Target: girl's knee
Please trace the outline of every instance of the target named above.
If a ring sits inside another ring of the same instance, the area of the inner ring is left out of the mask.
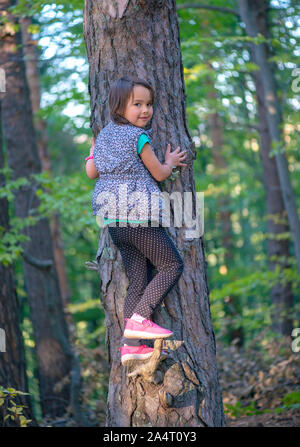
[[[182,259],[183,258],[180,258],[167,263],[156,266],[157,272],[165,270],[172,271],[175,275],[179,275],[179,276],[183,273],[184,267],[184,263]]]

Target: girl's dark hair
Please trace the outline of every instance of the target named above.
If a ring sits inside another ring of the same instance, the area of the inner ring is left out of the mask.
[[[128,120],[122,116],[124,112],[127,103],[133,93],[134,86],[140,85],[150,90],[152,105],[154,102],[154,91],[151,85],[146,81],[140,78],[127,77],[123,77],[113,82],[109,92],[109,102],[110,116],[113,121],[117,124],[130,124]]]

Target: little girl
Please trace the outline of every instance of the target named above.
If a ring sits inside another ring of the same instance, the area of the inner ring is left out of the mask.
[[[158,196],[161,192],[156,183],[170,177],[173,168],[187,165],[182,162],[186,156],[186,151],[179,152],[180,147],[171,153],[169,143],[165,155],[165,161],[162,165],[153,151],[151,138],[152,128],[148,126],[153,115],[154,92],[150,84],[144,80],[123,77],[113,83],[109,93],[109,104],[111,121],[102,129],[92,147],[89,157],[85,160],[87,174],[91,179],[100,176],[95,186],[92,202],[93,213],[103,217],[102,223],[108,226],[108,230],[113,242],[120,252],[129,281],[129,285],[124,304],[124,318],[126,322],[120,349],[122,364],[131,359],[146,359],[152,355],[153,349],[138,341],[142,339],[170,338],[173,332],[158,325],[151,321],[150,317],[179,279],[183,271],[184,263],[173,242],[166,233],[161,221],[163,209],[158,208],[158,219],[152,219],[154,209],[150,199],[151,194]],[[138,194],[145,207],[137,215],[138,206],[137,201],[129,202],[120,191],[120,187],[126,188],[126,192]],[[116,203],[124,209],[116,215],[115,208]],[[107,200],[105,204],[100,200],[104,193]],[[158,221],[158,226],[148,226],[154,221]],[[152,279],[153,266],[158,271]]]

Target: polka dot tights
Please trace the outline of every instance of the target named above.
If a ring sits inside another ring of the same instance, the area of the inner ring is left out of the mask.
[[[167,234],[165,228],[161,226],[157,227],[129,227],[109,226],[108,230],[115,246],[119,249],[126,272],[129,280],[129,284],[124,304],[124,318],[129,318],[135,313],[142,315],[145,318],[149,319],[155,310],[163,300],[179,279],[184,269],[184,264],[180,255],[173,242]],[[124,336],[120,344],[136,345],[141,344],[137,339],[125,339]],[[158,271],[153,278],[153,268]]]

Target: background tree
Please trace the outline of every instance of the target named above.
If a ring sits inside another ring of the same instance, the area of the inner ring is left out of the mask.
[[[32,33],[30,31],[33,25],[31,17],[25,17],[20,20],[23,46],[25,59],[26,76],[30,93],[30,98],[34,119],[34,123],[37,140],[37,146],[40,160],[41,160],[42,171],[46,171],[52,174],[52,168],[48,148],[48,139],[46,129],[47,124],[45,120],[38,116],[40,109],[40,85],[38,65],[38,52],[36,48],[37,41],[33,39]],[[61,293],[64,306],[68,303],[70,292],[66,272],[65,257],[64,257],[60,223],[57,212],[51,219],[50,224],[55,260]]]
[[[255,84],[257,103],[258,125],[258,129],[260,140],[260,154],[263,171],[263,184],[265,189],[266,199],[267,229],[268,236],[267,241],[267,249],[269,266],[272,271],[278,270],[289,267],[289,229],[283,195],[281,186],[275,157],[272,153],[272,140],[268,126],[266,106],[261,70],[256,70],[252,73]],[[285,335],[291,335],[293,327],[293,311],[294,313],[292,287],[290,282],[284,283],[279,281],[271,288],[270,297],[272,305],[272,326],[275,332]],[[268,14],[267,2],[252,2],[255,6],[255,23],[260,34],[269,39],[271,38],[270,31],[267,26]],[[254,62],[256,61],[254,45],[252,42],[251,47],[251,55]],[[276,73],[276,66],[273,61],[273,67],[272,71]],[[271,53],[267,58],[270,59]]]
[[[221,114],[217,110],[213,110],[208,116],[208,122],[212,142],[211,151],[215,166],[217,176],[223,176],[228,169],[227,162],[222,153],[224,150],[224,142],[223,129],[224,125]],[[230,197],[227,195],[219,198],[218,205],[220,226],[222,227],[222,244],[224,248],[224,264],[223,269],[228,270],[232,264],[234,251],[232,226],[231,222]],[[238,296],[231,295],[226,297],[224,304],[225,313],[229,322],[234,320],[240,321],[241,307]],[[242,325],[233,326],[229,323],[227,329],[228,335],[231,342],[235,341],[237,346],[242,347],[244,342],[243,330]],[[217,98],[217,92],[211,81],[211,75],[208,80],[210,91],[208,91],[208,98],[213,100],[213,104],[218,103]],[[214,68],[208,63],[210,71]]]
[[[0,352],[0,385],[6,389],[9,388],[28,393],[28,389],[26,372],[24,347],[22,335],[20,328],[20,319],[18,298],[16,292],[16,288],[13,265],[10,263],[5,264],[1,262],[0,265],[0,328],[5,332],[5,352]],[[2,243],[5,243],[5,239],[10,229],[8,207],[8,200],[3,196],[0,200],[0,224]],[[35,424],[31,403],[28,394],[21,395],[17,395],[13,400],[19,405],[25,405],[21,414]],[[8,406],[3,399],[0,408],[0,418],[1,426],[20,426],[20,421],[13,418],[8,418],[4,421],[5,416],[12,413],[6,412]],[[3,136],[2,133],[1,112],[2,96],[0,100],[0,169],[3,170],[4,166],[4,155],[2,147]],[[0,172],[0,187],[5,187],[5,174]],[[0,93],[3,97],[4,93]]]
[[[284,151],[284,145],[281,128],[282,122],[282,115],[278,95],[276,82],[270,61],[268,59],[269,50],[268,45],[265,41],[254,45],[253,49],[256,63],[259,67],[264,94],[264,102],[268,127],[274,148],[276,163],[280,181],[281,189],[291,232],[293,238],[298,268],[298,273],[300,273],[300,222],[293,190],[290,179],[288,165]],[[258,37],[259,31],[259,24],[257,12],[258,8],[260,12],[263,16],[265,32],[268,36],[268,23],[266,19],[266,8],[270,2],[264,1],[264,8],[259,8],[260,2],[244,0],[238,0],[239,8],[241,17],[245,24],[247,34],[252,37]]]

